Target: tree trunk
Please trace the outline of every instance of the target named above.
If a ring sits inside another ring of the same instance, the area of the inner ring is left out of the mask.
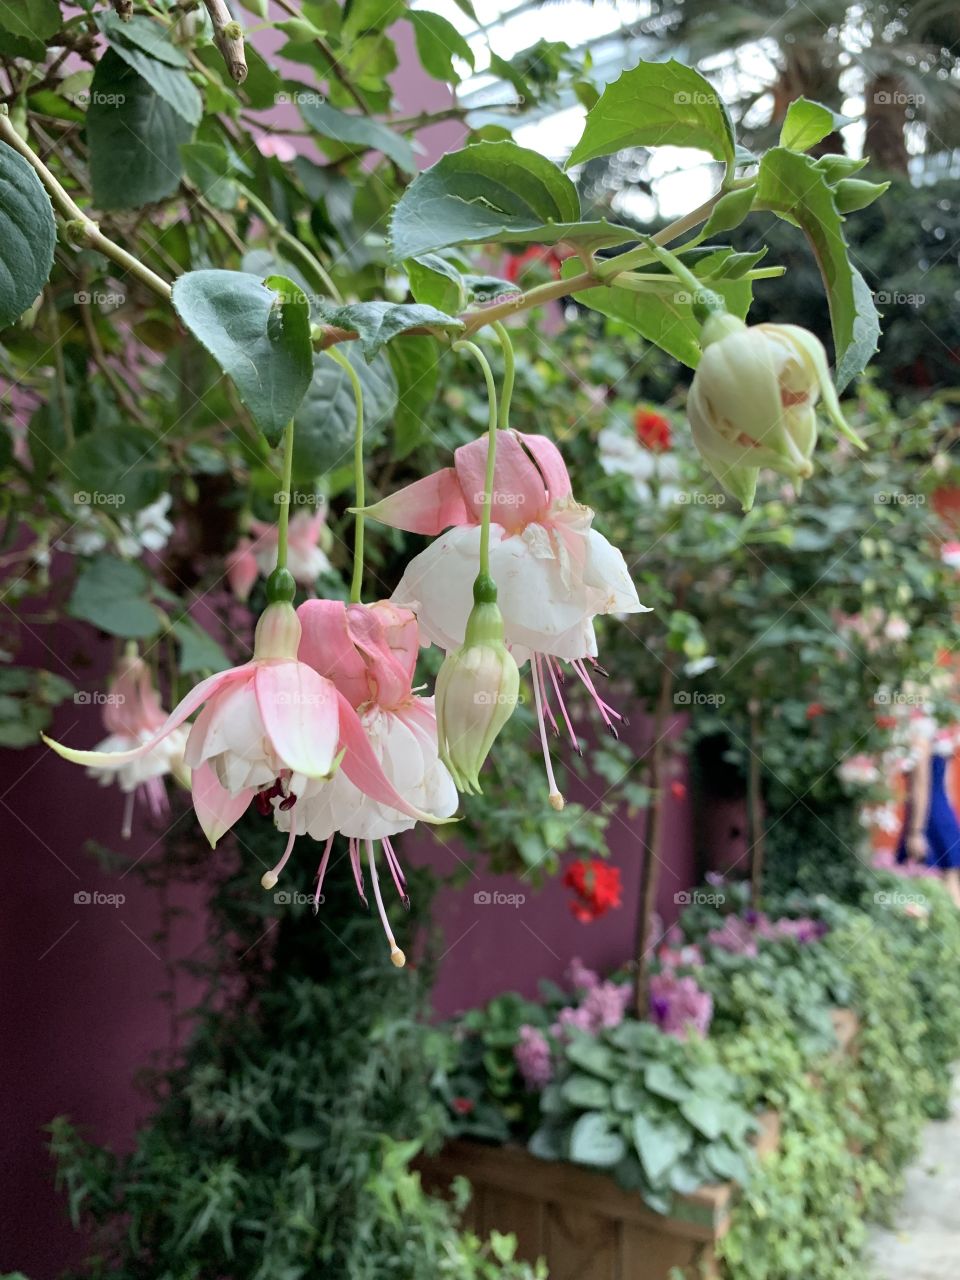
[[[904,174],[908,172],[908,156],[905,134],[908,98],[902,81],[894,73],[875,76],[867,85],[865,91],[866,134],[864,148],[865,154],[877,169],[884,172]]]
[[[653,924],[662,858],[664,803],[664,768],[668,752],[667,729],[672,702],[674,675],[669,654],[664,667],[654,718],[654,740],[651,750],[648,783],[651,794],[644,860],[641,872],[640,899],[635,948],[634,1009],[637,1019],[646,1019],[649,1007],[648,989],[649,953],[653,944]]]

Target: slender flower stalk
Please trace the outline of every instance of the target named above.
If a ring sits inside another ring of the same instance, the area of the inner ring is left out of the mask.
[[[354,448],[355,505],[354,510],[355,528],[354,555],[350,599],[351,603],[361,603],[364,555],[365,487],[365,476],[363,443],[364,437],[364,415],[363,392],[359,377],[351,362],[335,347],[326,352],[346,373],[352,385],[356,408]]]

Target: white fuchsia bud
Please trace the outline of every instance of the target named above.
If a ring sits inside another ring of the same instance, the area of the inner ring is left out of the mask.
[[[480,793],[479,773],[497,736],[513,712],[518,700],[519,672],[516,662],[504,643],[504,623],[496,598],[496,588],[489,576],[479,575],[474,586],[475,603],[467,622],[464,643],[460,648],[447,654],[436,681],[435,699],[440,757],[450,772],[459,791],[469,793]]]
[[[688,414],[697,448],[716,477],[740,499],[745,509],[751,508],[758,469],[767,466],[800,482],[813,473],[812,457],[818,436],[816,406],[820,398],[833,424],[860,448],[866,447],[844,420],[828,368],[825,350],[819,340],[805,329],[795,325],[762,324],[750,327],[726,312],[709,316],[702,330],[703,355],[694,376],[688,399]]]
[[[267,604],[257,623],[255,632],[254,655],[255,660],[275,659],[296,660],[301,637],[301,624],[293,605],[287,602],[276,602]]]

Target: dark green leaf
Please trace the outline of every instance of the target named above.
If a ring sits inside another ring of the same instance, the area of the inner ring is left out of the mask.
[[[160,630],[161,616],[148,600],[149,579],[138,566],[108,555],[101,555],[85,567],[76,582],[67,610],[70,616],[89,622],[98,628],[119,637],[145,639],[153,636]]]
[[[561,1093],[565,1102],[576,1108],[602,1110],[609,1104],[610,1098],[609,1085],[593,1076],[574,1072],[561,1085]]]
[[[114,52],[152,88],[154,92],[192,127],[199,123],[203,113],[203,99],[186,71],[189,61],[182,52],[165,39],[162,29],[149,20],[141,18],[134,29],[134,38],[129,37],[128,28],[134,24],[121,22],[114,12],[99,15],[98,24],[107,37]]]
[[[404,341],[391,344],[387,352],[397,384],[397,405],[394,417],[393,454],[396,459],[403,459],[421,442],[427,430],[424,419],[435,396],[439,380],[439,347],[435,339],[424,335],[406,337]]]
[[[177,665],[180,673],[189,674],[206,671],[216,672],[228,668],[231,664],[229,659],[219,644],[204,630],[186,617],[174,622],[172,629],[180,644],[180,651]]]
[[[678,1101],[690,1095],[691,1088],[667,1063],[653,1062],[646,1067],[644,1073],[644,1081],[647,1088],[650,1092],[673,1101]]]
[[[694,1095],[685,1099],[679,1105],[680,1112],[690,1124],[711,1141],[719,1137],[724,1130],[729,1104],[723,1100],[715,1097]]]
[[[31,306],[41,292],[51,270],[56,239],[56,227],[50,200],[33,169],[18,153],[4,143],[0,143],[0,328],[13,323]]]
[[[466,304],[466,292],[460,272],[440,255],[431,253],[407,260],[404,265],[409,280],[410,290],[417,302],[436,307],[450,314],[456,314],[463,310]]]
[[[655,1186],[663,1184],[668,1170],[693,1146],[693,1135],[687,1127],[675,1121],[664,1119],[654,1122],[641,1113],[633,1118],[633,1136],[636,1150],[649,1180]]]
[[[129,66],[111,48],[98,62],[91,87],[91,101],[87,116],[87,135],[90,148],[90,168],[95,203],[102,209],[134,208],[165,199],[176,191],[181,177],[179,146],[192,136],[192,127]]]
[[[308,301],[302,289],[284,276],[270,276],[266,282],[248,273],[220,270],[203,270],[185,273],[174,284],[173,301],[177,314],[233,381],[254,420],[272,445],[278,442],[285,426],[294,416],[310,383],[313,367]]]
[[[431,306],[420,304],[404,304],[375,301],[347,305],[340,307],[324,307],[322,311],[323,322],[334,327],[355,331],[358,335],[361,349],[368,360],[376,356],[383,346],[398,335],[415,328],[428,327],[449,331],[463,329],[463,322],[442,312]]]
[[[33,40],[45,40],[60,31],[63,21],[58,0],[5,0],[0,6],[0,26],[14,35]]]
[[[150,432],[137,426],[120,426],[97,430],[81,437],[68,454],[65,464],[75,488],[74,501],[81,505],[101,505],[113,515],[131,514],[156,501],[164,490],[164,456],[159,440]]]
[[[298,1151],[315,1151],[324,1145],[324,1135],[316,1129],[302,1128],[289,1132],[283,1135],[283,1142],[289,1147]]]
[[[628,148],[664,145],[695,147],[703,150],[732,168],[735,147],[733,129],[725,107],[710,83],[695,70],[672,59],[666,62],[642,62],[635,68],[624,71],[616,81],[607,85],[595,107],[588,114],[583,134],[567,162],[567,167]]]
[[[318,476],[348,464],[352,454],[355,425],[354,398],[351,383],[345,371],[328,356],[318,354],[315,358],[313,378],[295,420],[294,471],[299,478],[312,481]],[[347,356],[357,373],[363,387],[365,439],[371,444],[380,438],[396,407],[397,386],[392,369],[384,353],[368,364],[354,344],[348,344]]]
[[[622,1136],[612,1129],[606,1117],[599,1112],[593,1111],[580,1116],[572,1127],[569,1137],[569,1157],[572,1161],[601,1168],[610,1168],[623,1158],[626,1152],[626,1144]]]
[[[611,1049],[591,1036],[579,1035],[569,1043],[566,1050],[567,1060],[575,1066],[609,1081],[615,1081],[621,1069],[615,1060]]]
[[[550,160],[511,142],[482,142],[448,154],[415,178],[393,210],[389,229],[394,259],[414,258],[448,246],[470,242],[539,240],[552,243],[565,238],[598,246],[622,243],[637,238],[634,232],[605,222],[581,223],[579,197],[571,181]]]
[[[187,178],[207,200],[217,208],[231,210],[237,206],[238,189],[232,175],[232,164],[226,149],[218,144],[206,142],[191,142],[181,146],[180,153]]]
[[[839,392],[863,369],[876,349],[880,331],[878,316],[870,290],[850,261],[842,230],[842,218],[835,206],[833,194],[823,171],[808,157],[783,148],[775,148],[764,156],[758,175],[758,202],[803,229],[814,251],[827,294],[835,347],[835,379]]]
[[[349,152],[360,155],[372,150],[380,151],[405,171],[411,173],[416,171],[415,152],[410,142],[381,123],[364,116],[347,114],[321,99],[315,91],[300,85],[294,97],[305,123],[323,137],[339,144]]]

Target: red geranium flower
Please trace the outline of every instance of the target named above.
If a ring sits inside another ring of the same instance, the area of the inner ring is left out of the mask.
[[[603,915],[610,909],[621,907],[622,884],[619,868],[610,865],[599,859],[581,859],[571,864],[564,874],[564,885],[574,891],[575,896],[570,905],[575,918],[584,923],[589,923]]]
[[[809,721],[823,715],[825,710],[823,704],[818,702],[809,703],[806,709],[806,719]]]
[[[506,271],[506,277],[512,283],[517,283],[527,266],[532,263],[542,263],[556,279],[560,279],[560,270],[563,259],[553,246],[532,245],[519,255],[509,254]]]
[[[470,1114],[475,1108],[475,1103],[469,1098],[462,1096],[456,1096],[451,1099],[451,1107],[458,1115],[465,1116]]]
[[[634,419],[635,423],[636,436],[639,443],[654,453],[664,452],[672,448],[672,434],[669,421],[662,415],[641,407],[636,410]]]

